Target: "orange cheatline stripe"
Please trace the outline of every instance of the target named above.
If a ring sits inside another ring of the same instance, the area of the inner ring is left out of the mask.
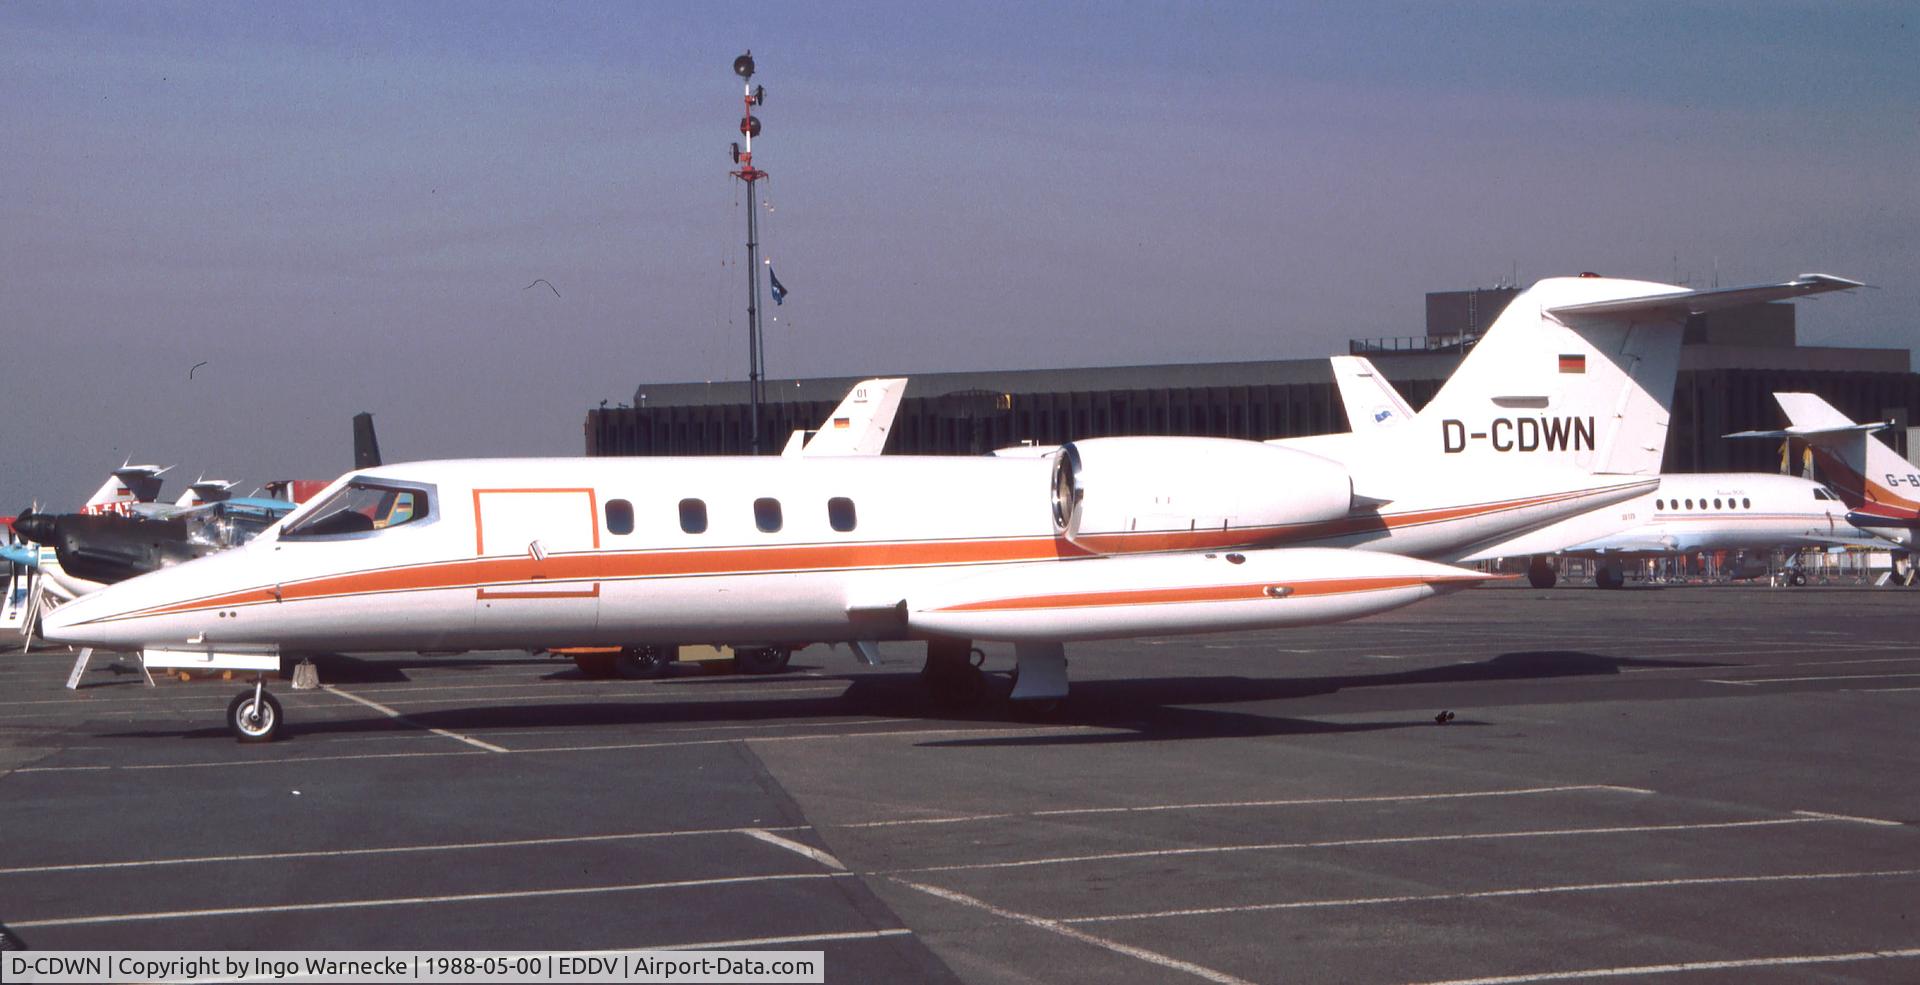
[[[506,590],[479,588],[476,594],[477,599],[493,600],[510,599],[560,599],[597,598],[601,595],[600,585],[597,581],[589,590]]]
[[[1291,590],[1283,598],[1296,598],[1381,590],[1452,581],[1482,580],[1476,576],[1452,575],[1425,578],[1401,576],[1385,576],[1298,582],[1267,582],[1168,589],[1164,588],[1053,594],[978,601],[939,608],[936,612],[1016,610],[1255,600],[1269,598],[1268,588],[1281,587]]]

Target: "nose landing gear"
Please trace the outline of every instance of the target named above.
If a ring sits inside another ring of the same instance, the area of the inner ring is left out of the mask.
[[[253,688],[242,692],[233,699],[227,710],[227,720],[229,728],[239,742],[248,743],[270,742],[276,738],[284,718],[280,704],[271,694],[265,691],[263,681],[256,680]]]

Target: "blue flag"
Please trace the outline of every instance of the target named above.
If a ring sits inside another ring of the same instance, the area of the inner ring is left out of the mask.
[[[783,304],[787,291],[775,275],[769,263],[768,270],[771,293],[776,305]]]

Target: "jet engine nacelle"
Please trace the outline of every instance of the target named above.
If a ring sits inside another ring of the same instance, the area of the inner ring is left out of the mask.
[[[1245,546],[1274,540],[1296,526],[1345,519],[1353,504],[1352,479],[1341,464],[1301,451],[1249,441],[1217,438],[1141,436],[1088,439],[1064,444],[1056,456],[1053,477],[1053,510],[1056,527],[1076,546],[1095,553],[1107,554]]]

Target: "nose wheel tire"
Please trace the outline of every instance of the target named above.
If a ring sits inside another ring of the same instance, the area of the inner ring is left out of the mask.
[[[271,742],[277,737],[284,718],[280,703],[270,693],[249,689],[236,696],[227,709],[227,724],[237,740],[244,743]]]

